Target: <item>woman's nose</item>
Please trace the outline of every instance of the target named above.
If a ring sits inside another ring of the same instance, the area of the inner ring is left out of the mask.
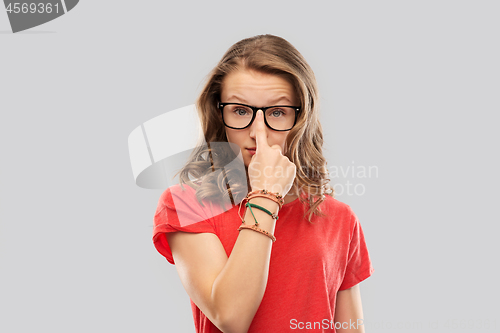
[[[256,116],[254,120],[250,126],[250,137],[255,139],[256,137],[256,123],[259,121],[261,121],[266,129],[267,131],[267,126],[266,126],[264,121],[264,117],[263,117],[259,119],[256,113]],[[264,113],[263,112],[261,109],[257,110],[257,113],[260,112]]]

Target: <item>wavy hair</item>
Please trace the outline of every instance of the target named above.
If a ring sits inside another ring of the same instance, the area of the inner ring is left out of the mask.
[[[301,112],[299,112],[296,124],[290,131],[286,139],[284,155],[297,167],[296,176],[291,190],[298,195],[300,201],[309,207],[305,215],[310,223],[312,215],[325,216],[320,209],[320,205],[325,199],[325,194],[333,197],[333,190],[329,184],[326,162],[322,152],[323,142],[322,128],[319,119],[319,98],[316,79],[311,68],[296,48],[283,38],[267,34],[244,39],[230,47],[216,66],[209,74],[206,82],[196,102],[197,111],[201,121],[204,138],[207,143],[194,150],[185,166],[179,171],[181,184],[187,184],[195,189],[199,202],[204,199],[213,200],[221,199],[239,202],[247,195],[248,184],[244,182],[228,185],[228,179],[249,179],[237,169],[224,170],[224,165],[236,157],[230,150],[211,148],[210,143],[228,141],[217,104],[220,100],[223,80],[229,73],[241,69],[247,69],[269,74],[280,75],[291,83],[300,102]]]

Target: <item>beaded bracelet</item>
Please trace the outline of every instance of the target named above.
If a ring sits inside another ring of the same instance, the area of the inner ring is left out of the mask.
[[[257,194],[261,194],[268,195],[274,199],[274,198],[278,199],[276,200],[282,204],[284,203],[283,196],[278,193],[270,192],[265,189],[261,189],[263,190],[256,190],[252,191],[247,194],[247,198],[249,198],[254,195]]]
[[[281,195],[277,193],[269,192],[267,190],[263,189],[264,190],[256,190],[251,192],[247,194],[246,199],[247,201],[251,199],[251,198],[260,197],[265,197],[272,200],[278,204],[279,205],[279,209],[281,209],[284,203],[284,199]]]
[[[272,242],[274,243],[276,240],[275,236],[268,232],[264,230],[263,230],[255,225],[248,225],[242,224],[238,229],[238,231],[245,229],[253,230],[263,234],[271,238]]]
[[[259,225],[257,220],[254,214],[253,213],[253,209],[252,211],[251,206],[247,206],[249,209],[253,217],[255,222],[255,226],[258,227]],[[241,222],[244,223],[244,222],[245,221]]]
[[[251,196],[249,196],[251,197],[244,199],[248,201],[254,198],[261,197],[269,199],[274,202],[278,204],[279,209],[283,208],[282,207],[282,203],[281,203],[274,197],[272,197],[268,195],[259,194],[255,194]]]
[[[244,219],[241,215],[240,210],[241,210],[241,206],[246,199],[247,204],[251,199],[258,197],[264,197],[269,199],[277,203],[279,207],[279,209],[281,209],[284,203],[283,197],[277,193],[268,192],[268,191],[264,189],[262,190],[255,190],[247,194],[247,196],[240,202],[238,210],[238,214],[243,223]]]
[[[254,207],[258,208],[263,211],[270,215],[273,219],[277,220],[278,218],[278,216],[277,215],[272,213],[268,210],[263,207],[249,202],[250,199],[254,198],[255,197],[250,197],[252,198],[247,199],[246,198],[241,201],[239,205],[238,212],[238,214],[243,223],[243,217],[242,217],[240,212],[242,203],[246,200],[247,201],[245,205],[247,207],[249,207],[252,214],[253,216],[253,213],[250,207]]]
[[[261,206],[248,202],[247,202],[245,206],[249,207],[251,210],[250,206],[251,207],[257,208],[265,212],[269,215],[274,219],[277,220],[278,218],[279,217],[275,214],[271,212],[265,208]]]
[[[239,231],[243,229],[248,229],[256,231],[265,235],[269,237],[273,242],[273,244],[276,240],[275,236],[264,230],[258,227],[259,226],[258,222],[253,213],[252,206],[257,208],[261,208],[268,213],[274,218],[275,215],[277,220],[277,216],[266,209],[260,206],[247,202],[246,205],[249,209],[255,221],[255,225],[246,225],[244,219],[243,219],[240,214],[240,218],[242,219],[242,225],[238,228],[238,232]],[[241,202],[240,205],[241,207]]]
[[[255,190],[248,193],[248,195],[250,195],[258,193],[269,194],[274,196],[278,198],[279,199],[283,198],[282,197],[279,193],[276,193],[268,191],[266,189],[263,189],[259,190]]]

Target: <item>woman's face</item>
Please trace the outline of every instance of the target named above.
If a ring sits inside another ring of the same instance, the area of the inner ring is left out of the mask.
[[[278,105],[285,105],[294,106],[298,105],[292,84],[280,76],[244,69],[240,69],[229,74],[223,79],[221,95],[221,103],[240,103],[258,107],[264,107]],[[229,142],[237,144],[241,150],[245,166],[248,167],[253,155],[249,148],[256,148],[256,131],[255,133],[256,119],[251,126],[244,129],[238,130],[225,127],[226,135]],[[275,131],[266,126],[266,133],[269,146],[278,145],[281,147],[283,154],[285,154],[285,143],[289,131]]]

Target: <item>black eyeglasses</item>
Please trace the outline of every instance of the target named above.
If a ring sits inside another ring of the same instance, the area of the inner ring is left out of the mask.
[[[258,110],[262,110],[265,116],[264,119],[266,126],[275,131],[290,131],[296,123],[297,115],[300,111],[300,107],[292,106],[285,106],[281,105],[265,107],[256,107],[244,104],[236,103],[218,103],[218,107],[220,110],[222,115],[222,119],[225,126],[234,129],[244,129],[250,126],[255,119]]]

